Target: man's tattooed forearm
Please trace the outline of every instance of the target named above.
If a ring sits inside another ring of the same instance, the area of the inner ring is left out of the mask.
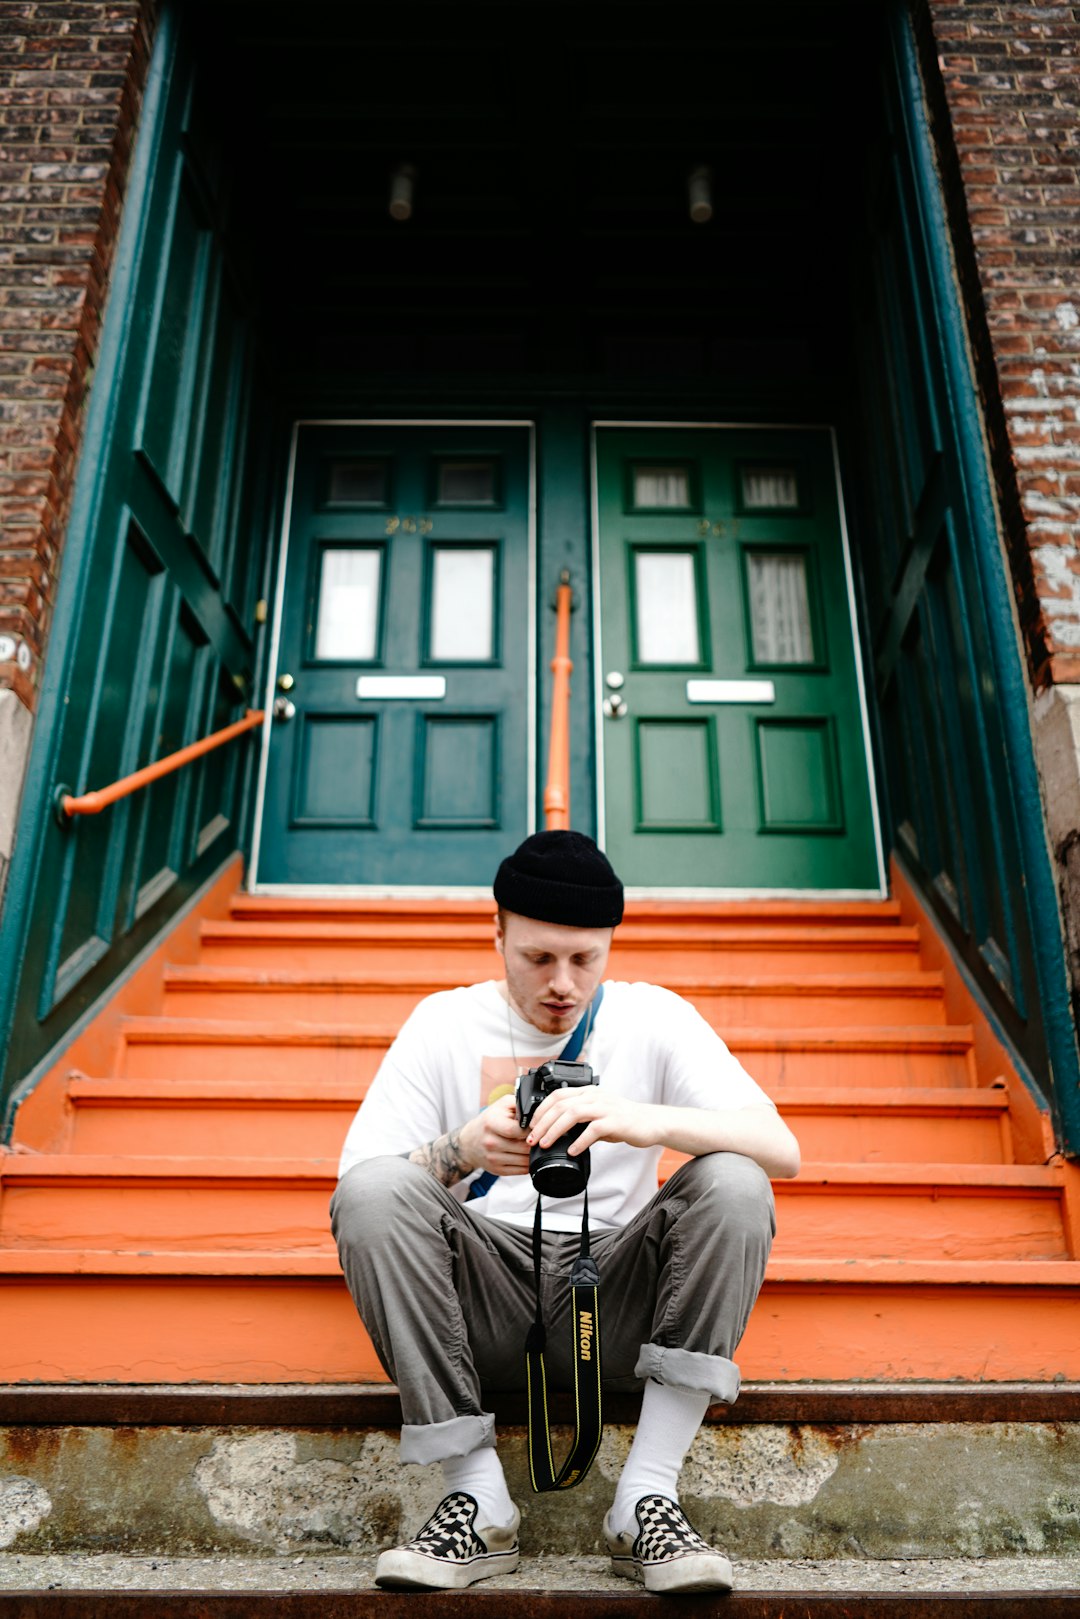
[[[468,1175],[474,1166],[467,1163],[462,1153],[460,1141],[460,1129],[455,1129],[442,1136],[414,1150],[406,1155],[409,1161],[425,1169],[444,1185],[450,1187]]]

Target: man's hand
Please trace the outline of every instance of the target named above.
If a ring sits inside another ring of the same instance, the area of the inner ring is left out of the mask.
[[[534,1113],[527,1139],[527,1146],[549,1147],[576,1124],[585,1124],[584,1134],[568,1148],[569,1156],[577,1156],[595,1142],[603,1140],[622,1143],[637,1147],[648,1147],[659,1143],[659,1114],[669,1111],[652,1104],[632,1101],[606,1091],[601,1086],[572,1086],[557,1090],[543,1100]]]
[[[585,1125],[582,1134],[568,1149],[569,1156],[576,1156],[598,1141],[618,1142],[637,1147],[660,1146],[695,1156],[721,1151],[738,1152],[753,1159],[773,1178],[791,1178],[799,1172],[800,1158],[797,1140],[772,1106],[756,1105],[733,1109],[706,1109],[637,1102],[606,1092],[599,1086],[561,1088],[544,1099],[534,1114],[526,1144],[548,1148],[576,1123]]]
[[[528,1172],[529,1148],[517,1119],[516,1102],[512,1093],[499,1098],[463,1126],[459,1132],[463,1150],[472,1159],[472,1166],[501,1176],[522,1175]]]
[[[528,1171],[529,1149],[517,1121],[516,1106],[513,1094],[498,1099],[473,1119],[407,1154],[408,1160],[425,1169],[444,1185],[450,1187],[467,1177],[473,1170],[481,1169],[500,1176],[521,1175]]]

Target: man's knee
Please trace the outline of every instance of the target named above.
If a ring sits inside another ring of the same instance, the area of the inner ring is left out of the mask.
[[[351,1167],[340,1180],[332,1198],[330,1208],[332,1230],[338,1243],[373,1242],[393,1228],[402,1208],[415,1208],[422,1196],[424,1179],[429,1179],[420,1167],[399,1156],[382,1156],[363,1161]]]
[[[731,1152],[716,1152],[692,1159],[677,1172],[680,1195],[694,1205],[696,1215],[715,1224],[735,1225],[749,1232],[762,1230],[771,1237],[775,1230],[775,1204],[770,1180],[761,1166],[747,1156]]]

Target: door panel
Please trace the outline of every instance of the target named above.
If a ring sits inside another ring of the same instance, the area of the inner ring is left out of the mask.
[[[597,430],[598,553],[605,716],[603,720],[606,847],[618,871],[631,884],[737,888],[879,890],[881,882],[830,440],[822,430],[603,428]]]
[[[525,836],[531,791],[527,729],[529,673],[529,445],[527,429],[405,426],[309,427],[299,429],[274,698],[286,694],[295,712],[272,723],[257,879],[258,883],[488,885],[504,851]]]

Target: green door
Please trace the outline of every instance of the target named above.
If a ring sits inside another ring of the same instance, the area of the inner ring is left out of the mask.
[[[597,428],[604,822],[606,847],[617,870],[630,884],[738,889],[881,891],[881,872],[831,440],[827,430]]]
[[[261,833],[254,863],[256,884],[488,885],[502,855],[526,834],[531,791],[528,710],[530,647],[530,445],[528,428],[302,424],[298,430],[270,706],[277,704],[265,757]]]

